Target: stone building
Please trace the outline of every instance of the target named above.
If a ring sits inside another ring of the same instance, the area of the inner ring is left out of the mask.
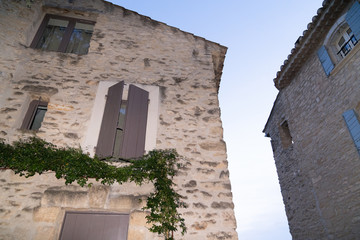
[[[264,130],[265,135],[270,138],[289,225],[293,239],[311,239],[315,240],[326,239],[360,239],[360,126],[359,122],[360,104],[360,45],[358,41],[360,37],[360,5],[359,1],[328,0],[323,2],[322,6],[309,24],[301,37],[297,40],[293,49],[274,80],[275,85],[279,92]]]
[[[237,239],[230,181],[218,99],[218,92],[224,59],[228,48],[102,0],[33,0],[30,8],[26,6],[26,1],[10,0],[0,2],[0,137],[9,143],[35,135],[59,146],[81,147],[83,151],[92,155],[111,154],[129,157],[138,156],[149,150],[175,148],[184,158],[184,166],[176,178],[177,192],[185,197],[188,208],[179,210],[185,219],[188,230],[184,237],[175,232],[175,239]],[[145,199],[153,189],[151,184],[137,186],[131,183],[120,185],[105,186],[95,182],[92,187],[81,187],[76,184],[66,185],[51,172],[29,178],[20,177],[10,170],[0,169],[0,239],[58,239],[64,236],[66,225],[75,227],[77,234],[86,234],[80,219],[78,224],[68,223],[75,217],[87,216],[85,226],[89,226],[94,216],[108,223],[95,232],[107,231],[114,224],[119,231],[116,239],[164,239],[149,231],[140,199]],[[114,111],[110,103],[115,102],[115,111],[125,123],[110,129]],[[109,136],[113,139],[105,144],[102,135]],[[127,139],[129,133],[137,139]]]

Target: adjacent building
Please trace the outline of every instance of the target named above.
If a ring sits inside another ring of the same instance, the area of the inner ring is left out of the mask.
[[[359,121],[360,105],[360,43],[360,5],[359,1],[328,0],[323,2],[322,6],[309,24],[301,37],[297,40],[293,49],[274,80],[275,86],[279,92],[264,130],[265,135],[270,138],[289,225],[293,239],[305,240],[336,239],[360,239],[360,125]]]
[[[175,239],[237,239],[236,226],[225,146],[218,99],[218,91],[226,51],[226,47],[102,0],[33,0],[28,8],[25,1],[0,1],[0,137],[9,143],[36,135],[58,146],[81,147],[84,152],[92,155],[137,157],[152,149],[176,148],[177,152],[184,157],[182,170],[176,178],[177,190],[183,197],[189,208],[179,210],[185,219],[188,230],[185,236],[175,233]],[[164,239],[148,231],[145,217],[147,213],[141,210],[143,203],[138,199],[145,199],[153,189],[151,184],[137,186],[131,183],[120,185],[105,186],[95,182],[92,187],[81,187],[75,184],[65,186],[64,180],[57,180],[51,172],[29,178],[20,177],[10,170],[0,169],[0,239],[63,239],[70,226],[78,235],[105,232],[114,226],[118,231],[111,232],[113,239]],[[101,228],[95,230],[88,226],[99,226],[103,223]]]

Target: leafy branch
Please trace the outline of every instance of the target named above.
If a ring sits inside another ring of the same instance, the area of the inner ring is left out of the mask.
[[[11,145],[0,140],[0,168],[7,169],[11,169],[17,174],[21,176],[30,177],[37,173],[41,174],[47,171],[54,171],[56,178],[65,178],[65,184],[70,184],[76,182],[81,186],[92,185],[88,182],[89,178],[93,178],[105,185],[111,185],[117,182],[120,184],[127,182],[134,182],[138,185],[148,182],[153,182],[155,190],[147,197],[147,205],[142,209],[151,211],[146,217],[148,223],[153,224],[149,231],[164,235],[165,239],[172,240],[174,231],[180,229],[182,234],[186,233],[185,219],[178,213],[177,208],[186,207],[181,197],[174,189],[175,184],[172,179],[176,174],[180,166],[178,162],[180,157],[174,149],[168,150],[156,150],[152,151],[138,159],[132,159],[126,160],[126,166],[118,167],[111,165],[95,156],[94,158],[82,153],[81,149],[73,148],[60,148],[50,143],[35,137],[24,140],[20,140],[15,142]]]

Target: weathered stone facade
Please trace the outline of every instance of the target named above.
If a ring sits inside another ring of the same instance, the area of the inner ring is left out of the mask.
[[[360,114],[360,78],[360,44],[357,44],[342,60],[336,55],[338,50],[333,51],[333,41],[341,39],[336,35],[344,25],[351,27],[357,39],[356,28],[349,20],[350,12],[356,10],[358,1],[342,1],[332,0],[323,2],[323,6],[296,43],[294,48],[274,80],[279,92],[264,131],[267,137],[270,137],[284,203],[292,237],[299,240],[308,239],[318,240],[323,239],[360,239],[360,163],[359,154],[352,138],[352,134],[343,114],[351,109]],[[328,76],[325,70],[323,61],[319,61],[320,55],[318,51],[324,45],[332,64]]]
[[[92,149],[88,149],[91,120],[96,113],[94,106],[98,89],[101,83],[123,81],[144,86],[153,86],[159,89],[156,121],[151,133],[154,141],[153,147],[158,149],[175,148],[184,158],[184,168],[176,178],[177,190],[185,198],[188,208],[180,210],[184,217],[188,230],[185,237],[176,232],[175,239],[237,239],[232,197],[218,98],[218,90],[226,51],[225,47],[101,0],[86,1],[36,0],[27,9],[25,1],[0,1],[0,136],[8,142],[35,135],[60,146],[81,147],[91,153]],[[151,184],[139,186],[130,184],[103,186],[95,182],[92,187],[66,186],[63,180],[57,180],[51,172],[29,178],[20,177],[11,171],[2,169],[0,173],[0,239],[58,239],[66,211],[90,211],[123,213],[130,214],[128,239],[164,239],[149,232],[146,227],[145,213],[141,210],[142,204],[138,199],[145,199],[152,189]],[[88,54],[82,55],[38,50],[29,47],[45,14],[52,14],[95,21]],[[40,99],[48,102],[48,109],[39,131],[20,130],[30,100]]]

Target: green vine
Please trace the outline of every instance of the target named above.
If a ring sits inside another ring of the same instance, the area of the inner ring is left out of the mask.
[[[183,235],[186,231],[184,220],[178,212],[177,208],[186,207],[185,203],[181,200],[182,196],[175,192],[173,178],[176,174],[180,166],[178,162],[179,156],[175,150],[157,150],[151,151],[140,159],[132,160],[120,159],[127,162],[126,166],[118,167],[108,164],[109,160],[102,160],[97,157],[92,158],[86,154],[82,153],[81,149],[71,148],[60,148],[50,143],[35,137],[24,140],[20,140],[15,142],[11,145],[0,140],[0,168],[7,169],[11,169],[18,175],[28,177],[48,171],[54,171],[56,178],[64,178],[67,185],[76,182],[81,186],[91,185],[88,181],[90,177],[95,179],[103,184],[110,185],[116,182],[120,184],[127,182],[134,182],[138,185],[148,182],[153,182],[155,190],[148,196],[146,205],[142,210],[149,210],[150,214],[146,216],[147,222],[152,224],[150,231],[165,236],[165,239],[173,239],[173,232],[179,229]]]

